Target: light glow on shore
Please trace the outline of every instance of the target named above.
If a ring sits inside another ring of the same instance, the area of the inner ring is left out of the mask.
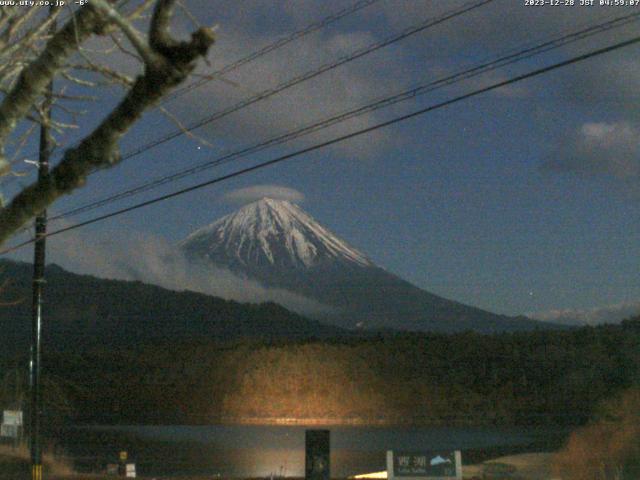
[[[385,470],[386,471],[376,472],[371,473],[356,475],[348,478],[357,479],[355,480],[362,479],[387,479],[387,471]]]

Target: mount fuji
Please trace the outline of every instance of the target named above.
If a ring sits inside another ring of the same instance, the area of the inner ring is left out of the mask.
[[[525,317],[506,317],[440,297],[417,287],[376,265],[364,254],[322,226],[298,206],[287,201],[264,198],[195,231],[181,242],[179,247],[191,263],[225,268],[248,279],[256,280],[268,287],[283,288],[316,300],[330,307],[325,314],[317,318],[346,328],[383,329],[444,332],[471,330],[485,333],[550,328],[550,324],[531,320]]]

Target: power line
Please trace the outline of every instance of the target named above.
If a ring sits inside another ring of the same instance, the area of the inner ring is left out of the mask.
[[[64,18],[60,18],[56,20],[59,24],[66,25],[68,21],[74,19],[78,15],[78,11],[82,8],[91,8],[86,6],[84,7],[79,6],[75,8],[71,5],[67,3],[65,6],[69,11]],[[24,160],[31,156],[38,154],[40,150],[35,150],[26,156],[22,156],[21,158],[12,160],[12,163],[16,163]],[[0,185],[8,183],[7,180],[14,180],[19,177],[16,176],[12,177],[5,176],[0,178]],[[120,9],[125,7],[132,0],[120,0],[120,4],[116,7]]]
[[[409,27],[397,34],[359,49],[336,60],[285,81],[272,88],[264,90],[253,96],[239,102],[227,108],[205,117],[190,125],[185,129],[179,129],[151,142],[141,146],[134,150],[126,153],[122,156],[122,160],[129,159],[153,148],[213,122],[295,86],[339,67],[404,39],[408,37],[448,21],[494,1],[495,0],[482,0],[464,4],[461,8],[451,10],[435,19],[430,18],[417,25]]]
[[[326,17],[299,30],[243,57],[211,73],[205,78],[176,90],[162,101],[161,105],[173,100],[185,94],[242,66],[266,54],[281,48],[290,43],[331,24],[347,16],[378,2],[380,0],[360,0],[352,5]]]
[[[378,124],[310,146],[240,170],[143,202],[66,227],[50,232],[47,237],[57,235],[126,213],[193,191],[236,177],[277,164],[314,151],[405,121],[502,87],[547,73],[560,68],[570,65],[632,45],[640,42],[640,35],[631,39],[588,52],[584,54],[514,77],[432,105]],[[33,239],[0,251],[0,255],[14,251],[26,245],[33,243]]]
[[[350,6],[345,8],[288,35],[227,65],[211,73],[198,81],[174,91],[159,104],[160,106],[181,96],[211,81],[215,80],[232,71],[266,54],[282,48],[290,43],[329,25],[339,20],[359,11],[380,1],[381,0],[360,0]],[[72,12],[63,20],[66,21],[77,13]],[[126,5],[130,0],[124,0],[121,7]],[[77,142],[69,147],[77,146]],[[24,156],[21,160],[25,160]]]
[[[118,200],[138,194],[220,165],[225,164],[237,158],[258,152],[272,146],[281,144],[358,116],[405,101],[438,89],[551,50],[611,29],[620,27],[638,19],[640,12],[616,18],[610,21],[590,26],[586,28],[543,43],[496,59],[491,61],[421,85],[395,95],[383,98],[369,104],[339,114],[323,120],[224,155],[214,160],[207,161],[159,178],[67,211],[51,217],[52,221],[93,210]]]
[[[239,102],[227,108],[205,117],[185,128],[178,129],[160,138],[139,147],[135,150],[123,154],[121,160],[125,160],[136,156],[160,145],[222,118],[318,76],[406,38],[457,17],[491,2],[495,0],[482,0],[466,3],[459,8],[450,10],[437,18],[429,18],[418,24],[407,28],[397,34],[354,51],[350,54],[341,57],[337,60],[326,64],[285,81],[272,88],[264,90],[257,94]]]

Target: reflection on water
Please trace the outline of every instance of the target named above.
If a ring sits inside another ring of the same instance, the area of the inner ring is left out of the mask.
[[[84,470],[95,470],[115,460],[118,451],[124,449],[137,464],[140,475],[219,475],[226,477],[304,476],[304,451],[305,427],[293,426],[104,426],[74,429],[65,432],[63,446],[73,456],[84,460]],[[389,449],[415,450],[444,449],[463,449],[463,461],[475,450],[483,449],[514,450],[527,449],[553,438],[557,439],[562,436],[561,432],[542,429],[397,428],[331,427],[331,475],[341,477],[385,469],[385,452]]]

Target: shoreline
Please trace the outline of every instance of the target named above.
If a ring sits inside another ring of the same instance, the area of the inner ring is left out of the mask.
[[[125,421],[118,423],[87,422],[79,421],[73,427],[86,428],[108,426],[189,426],[197,427],[204,426],[264,426],[353,427],[369,427],[402,428],[410,427],[421,428],[495,428],[499,429],[538,428],[551,429],[549,428],[568,429],[578,428],[584,425],[583,423],[560,423],[554,422],[540,423],[483,421],[471,422],[466,418],[462,419],[450,418],[434,418],[429,421],[412,418],[400,419],[380,417],[376,418],[360,417],[342,418],[330,417],[272,417],[258,416],[248,417],[212,416],[205,422],[200,421],[192,422],[188,416],[181,421],[169,423],[150,421],[135,423]]]
[[[192,438],[189,440],[181,436],[178,432],[174,433],[180,440],[170,440],[158,437],[151,440],[147,437],[140,437],[140,432],[135,432],[135,427],[131,430],[125,429],[124,433],[118,431],[118,425],[103,425],[104,431],[97,425],[80,427],[84,432],[80,438],[86,443],[87,451],[91,450],[90,444],[105,444],[122,445],[131,452],[136,452],[138,448],[148,449],[152,447],[156,452],[164,452],[168,455],[178,454],[197,462],[197,458],[189,456],[187,446],[191,445],[194,449],[205,451],[203,446]],[[560,449],[564,441],[566,430],[562,429],[564,433],[554,428],[554,432],[545,432],[543,428],[539,435],[533,435],[520,443],[515,444],[507,442],[495,445],[477,446],[473,447],[465,446],[461,449],[463,453],[463,462],[470,465],[477,464],[506,456],[554,451]],[[158,467],[153,467],[156,479],[184,479],[199,478],[195,475],[207,474],[209,480],[213,478],[207,469],[193,468],[185,469],[166,469]],[[92,461],[81,461],[75,466],[83,472],[93,472],[100,471]],[[149,471],[150,466],[149,461],[152,457],[148,456],[144,459],[138,456],[139,473],[145,473],[154,478]],[[298,430],[298,422],[287,424],[288,419],[272,419],[275,423],[266,426],[276,428],[280,427],[285,428],[290,427]],[[341,475],[360,473],[366,473],[373,470],[367,470],[367,462],[363,462],[356,470],[350,469],[342,470]],[[258,418],[245,418],[245,424],[234,423],[233,425],[243,427],[264,426],[255,422],[258,420],[263,421],[264,417]],[[383,425],[375,425],[365,424],[347,426],[347,428],[371,427],[373,431],[387,426]],[[505,429],[497,428],[495,434],[499,440],[504,437],[500,430],[504,430],[504,435],[508,435],[508,430],[512,430],[512,426]],[[295,449],[304,453],[304,443],[302,437],[300,443],[295,445]],[[104,452],[94,452],[89,454],[95,456],[95,458],[105,460]],[[322,426],[326,426],[331,429],[336,427],[324,425],[326,419],[322,419],[316,419]],[[74,452],[68,457],[71,462],[74,454],[86,455],[86,452]],[[245,478],[247,473],[241,473],[244,469],[240,469],[238,478]],[[253,430],[248,430],[240,435],[253,435]],[[415,425],[404,426],[420,430],[421,426]],[[148,430],[145,435],[153,434],[153,430]],[[435,428],[433,434],[438,435]],[[147,468],[142,466],[147,462]],[[477,431],[484,431],[481,427]],[[234,449],[227,444],[229,449]],[[475,432],[470,435],[477,435]],[[475,445],[482,445],[480,442]],[[154,425],[149,425],[152,429]],[[227,470],[227,474],[232,472]],[[370,466],[377,463],[373,462]]]
[[[52,475],[51,480],[65,480],[102,479],[113,478],[97,472],[104,472],[98,465],[104,466],[104,452],[94,452],[91,443],[110,443],[115,438],[126,449],[134,452],[140,448],[147,448],[149,452],[175,451],[176,447],[164,439],[157,439],[150,441],[142,439],[132,432],[122,434],[108,431],[99,431],[91,432],[91,426],[85,426],[80,429],[88,428],[85,434],[80,437],[92,460],[75,462],[74,457],[82,459],[86,452],[80,452],[60,457],[70,468],[73,463],[73,470],[84,472],[57,477]],[[546,452],[559,450],[562,442],[561,436],[550,434],[538,439],[515,445],[506,444],[462,449],[464,468],[470,471],[478,471],[477,466],[491,461],[495,462],[508,457],[536,456]],[[185,471],[178,470],[164,471],[154,468],[157,473],[152,475],[146,470],[147,476],[138,478],[165,480],[194,480],[232,477],[213,477],[209,474],[203,476],[200,472],[207,473],[203,470],[197,471],[190,468]],[[280,418],[271,418],[272,424],[267,426],[288,426],[309,425],[309,419],[305,419],[303,423],[300,419]],[[245,424],[233,423],[233,425],[244,426],[264,425],[264,417],[256,418],[244,418]],[[384,424],[374,425],[357,421],[345,426],[385,428]],[[317,425],[332,427],[344,425],[344,422],[332,425],[326,425],[326,418],[316,418]],[[367,473],[367,464],[362,464],[360,470],[353,473]],[[178,442],[178,449],[189,445],[190,441]],[[15,480],[15,477],[3,477],[0,471],[0,480]],[[235,478],[242,479],[250,478],[243,475]],[[141,459],[138,468],[145,464]],[[287,478],[296,479],[295,475]],[[110,428],[118,427],[110,424]],[[190,442],[196,446],[198,442]]]
[[[490,459],[481,463],[466,465],[462,467],[463,480],[470,480],[474,478],[484,478],[483,475],[494,473],[494,475],[507,474],[509,477],[495,477],[499,478],[519,478],[529,480],[554,480],[552,466],[555,453],[551,452],[539,452],[502,456]],[[136,477],[145,480],[210,480],[214,478],[221,480],[258,480],[254,479],[229,477],[213,477],[209,475],[185,475],[159,476],[142,476]],[[57,474],[53,473],[49,478],[53,480],[112,480],[120,477],[115,477],[103,474],[73,473]],[[293,476],[278,477],[278,480],[303,480],[299,477]],[[343,478],[339,477],[332,477],[332,480],[353,480],[354,477]],[[0,479],[9,478],[4,476],[0,471]],[[379,476],[375,478],[383,479],[387,476]],[[364,476],[358,478],[368,478]]]

